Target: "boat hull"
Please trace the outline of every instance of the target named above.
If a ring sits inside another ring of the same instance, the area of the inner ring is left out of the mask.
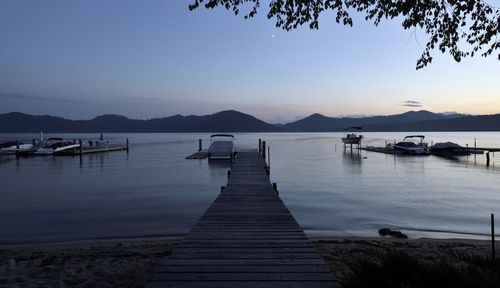
[[[360,144],[361,142],[362,137],[351,137],[349,138],[342,138],[342,142],[345,144]]]
[[[429,155],[431,154],[429,150],[423,147],[415,147],[413,148],[403,147],[396,145],[392,147],[395,148],[393,149],[400,151],[405,154],[412,155]]]

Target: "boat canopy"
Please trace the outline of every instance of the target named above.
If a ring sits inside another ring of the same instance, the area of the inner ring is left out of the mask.
[[[354,130],[360,130],[363,128],[359,126],[353,126],[355,127],[350,127],[342,129],[345,131]]]
[[[210,138],[217,137],[229,137],[234,138],[234,136],[230,134],[214,134],[210,136]]]
[[[425,137],[424,135],[409,135],[411,136],[407,136],[402,140],[404,141],[408,138],[421,138],[422,141]]]

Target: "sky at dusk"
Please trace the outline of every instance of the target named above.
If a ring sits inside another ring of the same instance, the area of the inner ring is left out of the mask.
[[[271,122],[285,122],[317,112],[328,116],[393,114],[411,110],[427,109],[436,112],[455,111],[472,114],[487,114],[500,113],[500,63],[495,56],[488,58],[477,57],[457,63],[448,55],[435,51],[433,64],[421,70],[415,71],[416,62],[424,48],[427,37],[421,30],[414,34],[401,28],[399,21],[384,22],[377,28],[357,15],[352,28],[336,24],[332,15],[321,17],[319,30],[300,29],[288,32],[275,28],[273,20],[266,19],[267,4],[263,4],[256,19],[246,20],[223,9],[189,11],[188,5],[192,1],[136,0],[35,1],[1,0],[0,6],[0,113],[16,111],[35,114],[47,114],[76,119],[89,119],[98,115],[113,113],[143,119],[181,114],[208,114],[232,108]]]

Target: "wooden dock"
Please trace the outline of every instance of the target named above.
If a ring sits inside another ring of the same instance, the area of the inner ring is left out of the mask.
[[[207,150],[200,150],[186,157],[186,159],[204,159],[208,158],[209,154]]]
[[[334,275],[317,252],[283,202],[269,180],[267,164],[258,151],[238,152],[229,173],[227,185],[186,237],[182,244],[177,247],[148,284],[147,288],[166,287],[235,287],[239,288],[248,287],[340,287]]]
[[[128,150],[128,146],[116,145],[108,145],[110,146],[97,147],[80,149],[78,148],[54,153],[54,155],[59,156],[75,156],[87,154],[92,154],[108,152],[119,151],[124,151]]]

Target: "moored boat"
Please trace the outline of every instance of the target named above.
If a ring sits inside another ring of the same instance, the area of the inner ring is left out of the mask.
[[[33,144],[24,144],[23,142],[17,141],[10,141],[6,142],[0,143],[0,150],[6,152],[13,152],[24,151],[29,150],[33,148]]]
[[[47,144],[40,148],[35,151],[34,154],[39,155],[51,155],[68,150],[72,149],[76,149],[80,147],[80,145],[70,141],[65,141],[61,138],[49,138]]]
[[[228,160],[232,158],[234,153],[234,146],[233,142],[234,140],[234,136],[230,134],[214,134],[210,136],[210,145],[208,149],[208,156],[209,160]]]
[[[470,153],[469,149],[452,142],[443,142],[441,143],[437,143],[430,147],[430,150],[433,155],[444,157],[466,156],[470,155]]]
[[[350,144],[350,145],[355,144],[360,145],[363,138],[363,136],[352,132],[350,131],[356,130],[360,130],[363,128],[361,127],[348,127],[350,128],[345,128],[344,131],[350,132],[346,135],[347,136],[342,138],[342,142],[345,144],[343,145]]]
[[[423,141],[425,137],[424,135],[411,135],[405,137],[402,142],[398,142],[391,147],[396,150],[400,151],[405,154],[412,155],[430,155],[430,150],[427,146]],[[408,140],[406,139],[410,139],[413,138],[420,138],[420,142],[418,144]]]

